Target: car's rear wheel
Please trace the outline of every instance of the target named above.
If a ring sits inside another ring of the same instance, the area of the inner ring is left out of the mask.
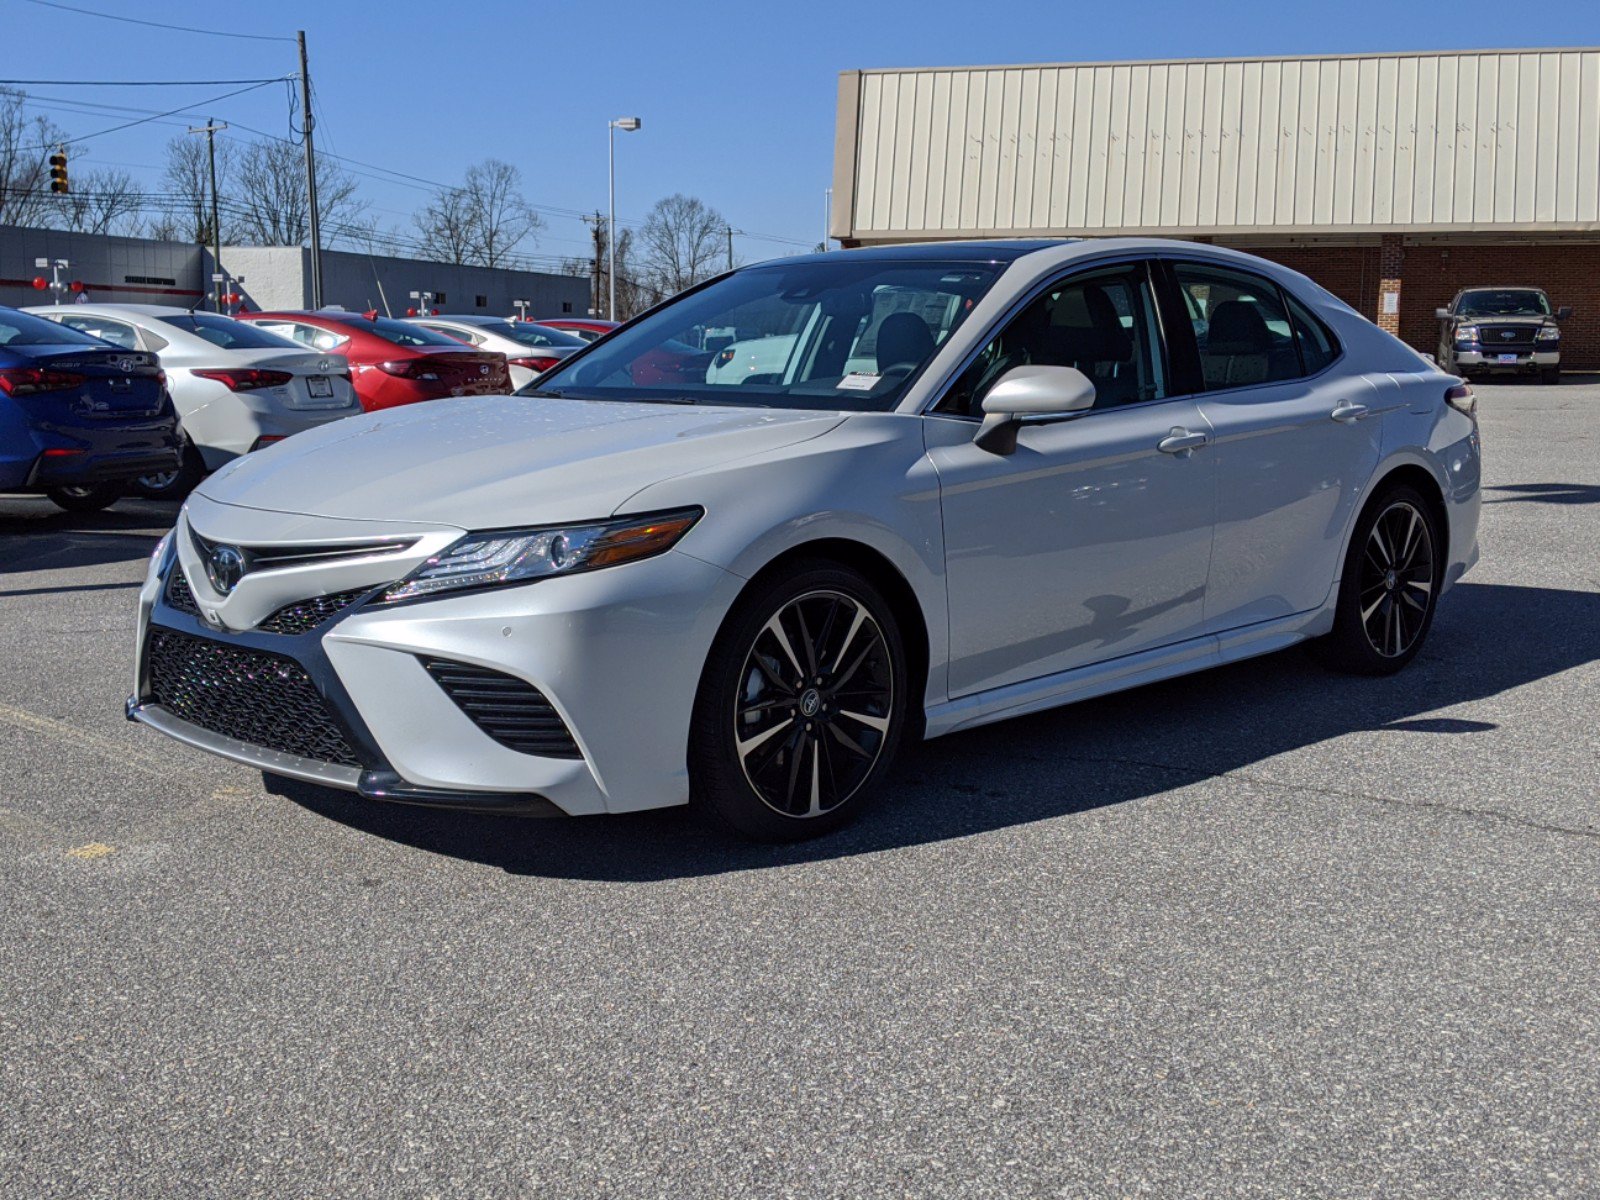
[[[1404,484],[1388,487],[1367,506],[1357,524],[1341,581],[1334,630],[1312,647],[1327,665],[1349,672],[1372,675],[1391,674],[1403,668],[1418,653],[1431,627],[1443,571],[1443,541],[1435,512],[1420,493]]]
[[[805,562],[786,568],[745,597],[726,621],[705,667],[693,720],[689,761],[694,796],[740,833],[763,841],[792,841],[820,835],[853,819],[887,771],[904,734],[910,697],[903,637],[890,607],[870,582],[851,569],[823,562]]]
[[[98,484],[50,488],[44,494],[60,508],[73,512],[84,513],[102,510],[112,504],[124,494],[124,486],[120,483],[102,483]]]
[[[136,479],[131,489],[136,495],[155,500],[183,500],[204,477],[206,473],[203,459],[191,443],[185,441],[182,452],[179,466],[170,471],[147,474]]]

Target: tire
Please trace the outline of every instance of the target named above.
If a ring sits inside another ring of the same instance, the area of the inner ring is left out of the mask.
[[[1312,644],[1313,653],[1329,668],[1349,673],[1378,676],[1399,672],[1417,655],[1432,625],[1443,571],[1443,540],[1438,518],[1427,500],[1412,487],[1397,484],[1386,487],[1368,503],[1356,525],[1342,574],[1333,631]]]
[[[70,512],[85,513],[99,511],[107,507],[124,495],[124,485],[118,482],[51,488],[44,494],[59,507]]]
[[[1544,368],[1540,370],[1539,380],[1542,385],[1559,385],[1561,376],[1561,370],[1558,365],[1557,367]]]
[[[182,501],[206,475],[204,461],[192,444],[186,441],[181,452],[180,464],[174,471],[152,475],[141,476],[130,485],[129,489],[133,494],[149,499],[161,501]]]
[[[692,721],[688,754],[693,798],[740,834],[759,841],[786,842],[820,836],[854,819],[886,774],[907,731],[910,694],[906,653],[900,627],[884,597],[856,571],[821,559],[788,565],[744,595],[724,623],[703,671]]]

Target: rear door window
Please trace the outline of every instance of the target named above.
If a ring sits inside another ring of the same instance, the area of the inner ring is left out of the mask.
[[[1294,330],[1280,290],[1275,282],[1251,273],[1217,265],[1177,262],[1172,269],[1191,315],[1205,390],[1216,391],[1298,378],[1304,373]]]
[[[110,343],[123,349],[136,350],[140,349],[137,331],[132,325],[91,314],[70,314],[59,318],[62,324]]]

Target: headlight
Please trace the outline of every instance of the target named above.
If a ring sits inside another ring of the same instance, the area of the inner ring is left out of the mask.
[[[1455,335],[1456,342],[1476,342],[1479,338],[1479,328],[1475,325],[1465,325],[1457,329]]]
[[[531,581],[549,576],[572,574],[653,556],[667,551],[700,519],[704,510],[699,507],[570,526],[470,533],[425,562],[407,577],[383,593],[381,601],[392,601],[446,592]]]
[[[1553,325],[1546,325],[1541,327],[1536,334],[1536,340],[1541,342],[1554,341],[1560,339],[1560,332],[1559,328]]]

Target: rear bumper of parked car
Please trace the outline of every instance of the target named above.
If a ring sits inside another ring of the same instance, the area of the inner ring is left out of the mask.
[[[319,626],[299,634],[220,630],[198,613],[209,594],[203,585],[189,592],[191,611],[173,600],[173,573],[191,586],[172,550],[151,571],[140,596],[137,670],[127,715],[185,742],[268,772],[359,792],[369,798],[478,811],[584,814],[626,811],[684,803],[688,797],[686,753],[689,721],[705,655],[740,581],[729,573],[677,552],[601,571],[423,602],[372,604],[379,586]],[[564,753],[524,753],[495,738],[438,676],[439,665],[482,671],[531,688],[544,707],[521,714],[570,739]],[[308,682],[262,717],[205,708],[237,678],[283,687],[301,671]],[[162,679],[172,679],[174,655],[206,700],[187,706],[162,694]],[[280,716],[326,724],[314,750],[302,727],[283,733]]]
[[[179,440],[176,431],[176,422],[170,408],[163,414],[143,420],[120,420],[99,426],[74,426],[69,429],[43,428],[20,419],[13,408],[8,414],[0,404],[0,491],[33,491],[131,479],[147,474],[171,470],[178,465]]]
[[[201,456],[208,471],[214,471],[235,458],[261,446],[363,411],[352,394],[350,403],[337,408],[317,409],[294,409],[276,400],[248,393],[234,393],[183,416],[184,431]]]

